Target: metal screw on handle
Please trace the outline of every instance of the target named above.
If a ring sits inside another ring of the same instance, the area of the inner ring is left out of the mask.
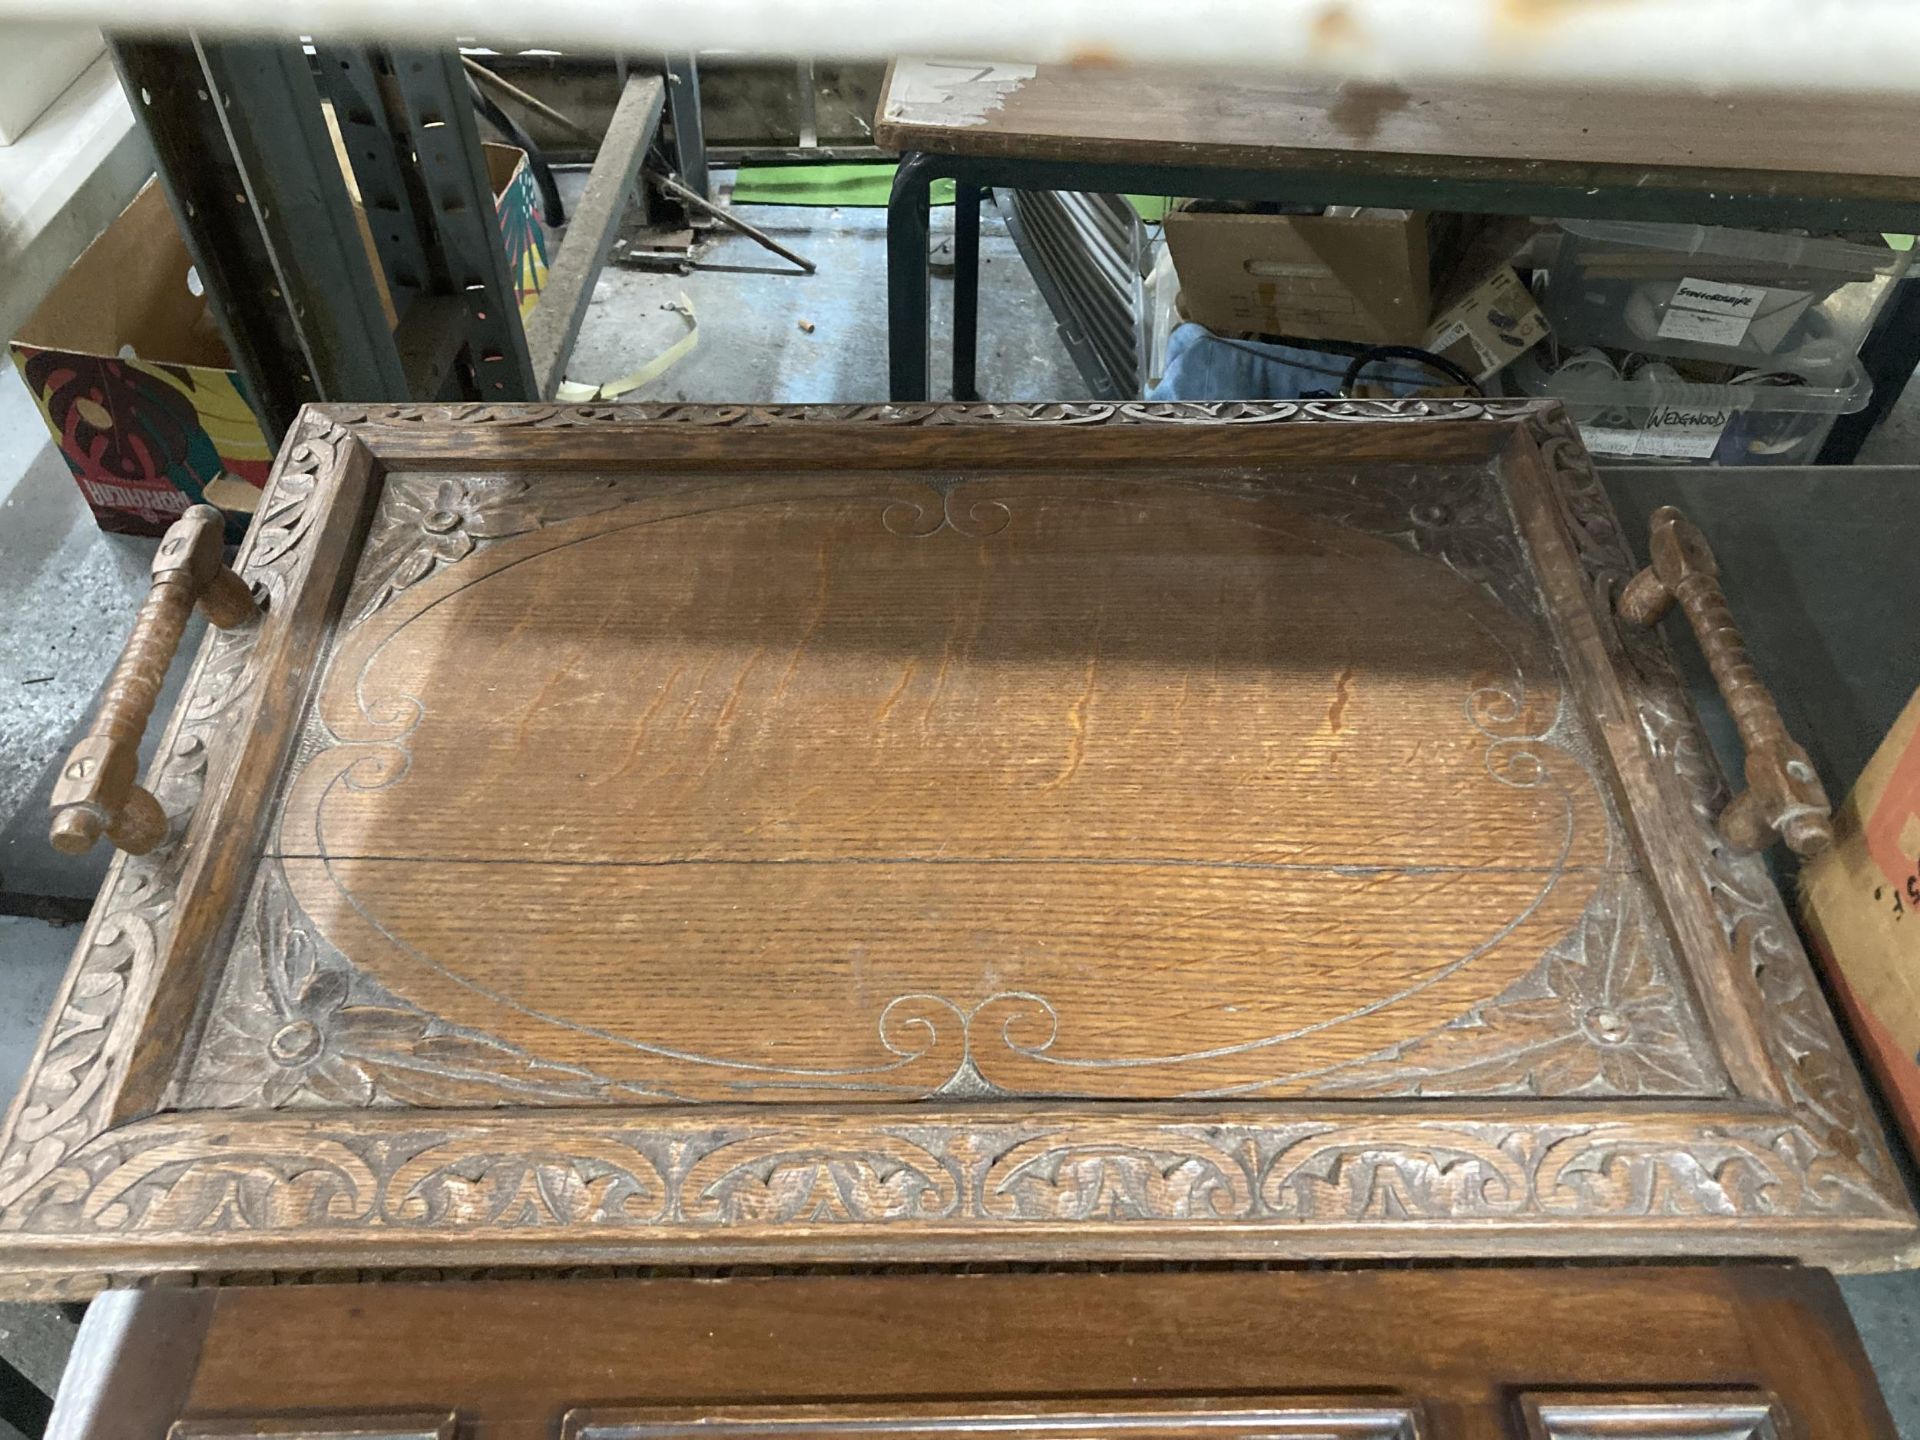
[[[216,508],[195,505],[168,529],[152,563],[152,584],[107,684],[105,695],[88,735],[74,747],[59,775],[52,794],[50,840],[55,849],[71,854],[84,853],[102,836],[127,853],[144,854],[159,844],[167,832],[167,818],[155,797],[137,783],[139,745],[162,684],[196,602],[215,626],[232,628],[255,621],[261,610],[243,581],[222,559],[224,519]]]
[[[1619,596],[1617,612],[1625,622],[1647,628],[1657,623],[1677,601],[1685,613],[1737,727],[1745,752],[1746,787],[1719,816],[1718,831],[1729,846],[1748,851],[1764,849],[1778,836],[1797,854],[1810,857],[1832,844],[1831,804],[1805,751],[1788,734],[1772,696],[1753,665],[1720,586],[1718,566],[1702,532],[1671,506],[1658,509],[1651,518],[1650,565],[1633,577]]]

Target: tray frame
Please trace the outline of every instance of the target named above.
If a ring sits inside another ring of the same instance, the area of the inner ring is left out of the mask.
[[[158,851],[115,860],[0,1142],[0,1295],[71,1296],[152,1274],[459,1267],[923,1261],[1585,1256],[1789,1256],[1842,1267],[1887,1264],[1915,1247],[1917,1222],[1852,1061],[1762,860],[1727,852],[1711,827],[1726,790],[1661,638],[1613,624],[1610,601],[1633,562],[1592,464],[1557,403],[1445,400],[1204,404],[745,406],[321,406],[304,409],[283,448],[236,566],[270,605],[260,627],[208,636],[147,782],[175,822]],[[1495,461],[1589,725],[1610,761],[1617,801],[1685,959],[1733,1095],[1725,1100],[1023,1103],[338,1111],[167,1111],[166,1092],[211,957],[223,953],[328,632],[387,472],[671,467],[710,470],[1040,465],[1074,463]]]

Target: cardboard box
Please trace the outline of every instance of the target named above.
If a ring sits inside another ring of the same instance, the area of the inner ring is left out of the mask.
[[[1920,697],[1918,693],[1901,714],[1836,816],[1836,845],[1802,867],[1800,882],[1802,919],[1855,1036],[1913,1153],[1920,1157]]]
[[[519,311],[523,324],[537,304],[547,275],[548,263],[545,234],[539,218],[541,212],[537,186],[525,152],[513,146],[486,141],[483,148],[495,199],[495,207],[509,272],[513,278]]]
[[[1419,344],[1427,332],[1436,285],[1445,278],[1464,222],[1458,217],[1394,210],[1362,210],[1313,216],[1213,213],[1182,207],[1169,212],[1163,223],[1188,316],[1221,334],[1265,334],[1369,344]]]
[[[1420,341],[1421,347],[1455,362],[1479,380],[1487,380],[1549,334],[1549,324],[1524,283],[1510,265],[1501,262],[1490,271],[1478,271],[1464,275],[1445,300]]]
[[[230,539],[243,533],[273,456],[192,270],[191,259],[161,190],[151,181],[72,267],[10,343],[11,355],[72,474],[103,530],[156,536],[191,505],[205,500],[227,512]],[[524,154],[513,146],[486,146],[503,240],[523,318],[535,304],[546,273],[545,239],[537,218],[537,198]]]

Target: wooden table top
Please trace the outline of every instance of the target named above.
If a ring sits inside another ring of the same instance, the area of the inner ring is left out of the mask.
[[[902,59],[889,72],[874,131],[877,144],[902,151],[1098,162],[1340,172],[1396,170],[1433,179],[1589,180],[1633,185],[1640,175],[1669,179],[1685,173],[1710,184],[1710,172],[1801,173],[1814,194],[1851,192],[1862,177],[1900,180],[1909,195],[1920,172],[1920,102],[1911,96],[1641,94],[1600,88],[1524,88],[1427,82],[1414,86],[1306,79],[1200,77],[1190,71]]]

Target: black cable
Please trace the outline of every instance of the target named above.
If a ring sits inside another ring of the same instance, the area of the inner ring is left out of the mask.
[[[1467,388],[1472,396],[1478,397],[1484,394],[1476,378],[1459,365],[1443,356],[1414,346],[1382,345],[1368,348],[1353,357],[1342,380],[1340,394],[1350,397],[1366,367],[1378,361],[1393,359],[1413,361],[1440,372]]]
[[[543,215],[546,225],[556,229],[565,225],[566,215],[554,174],[543,154],[523,128],[484,92],[470,75],[467,82],[476,110],[507,141],[525,152],[541,195]]]

